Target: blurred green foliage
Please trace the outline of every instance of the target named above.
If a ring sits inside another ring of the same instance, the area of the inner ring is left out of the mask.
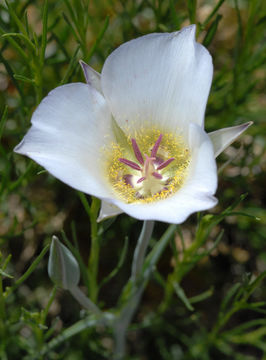
[[[209,215],[192,216],[182,227],[175,227],[170,239],[165,240],[166,224],[156,225],[146,266],[152,263],[155,267],[144,293],[143,300],[128,333],[128,359],[266,359],[265,282],[266,259],[265,158],[265,71],[266,50],[265,41],[266,2],[260,0],[210,1],[140,0],[63,0],[0,1],[0,178],[0,359],[111,359],[113,342],[110,329],[99,324],[78,306],[69,294],[53,287],[47,275],[47,251],[53,234],[57,234],[75,255],[81,268],[82,284],[101,309],[112,309],[115,313],[119,295],[130,276],[130,263],[140,228],[139,222],[124,215],[96,226],[94,218],[99,204],[56,180],[31,160],[14,154],[12,150],[29,128],[31,115],[43,96],[58,85],[76,81],[84,81],[78,62],[82,58],[99,72],[108,54],[123,42],[151,32],[175,31],[190,23],[196,23],[198,40],[207,46],[213,57],[215,73],[206,114],[206,127],[209,131],[250,121],[255,123],[238,142],[228,148],[218,159],[220,174],[218,196],[219,204]],[[90,245],[99,258],[99,263],[93,263]],[[128,297],[131,290],[125,286],[123,294]],[[87,262],[94,265],[87,271]]]

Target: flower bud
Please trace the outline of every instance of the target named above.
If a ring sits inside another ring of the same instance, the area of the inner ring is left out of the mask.
[[[55,236],[53,236],[51,245],[50,249],[50,253],[48,263],[48,272],[49,276],[54,283],[64,289],[70,290],[71,288],[76,286],[79,282],[80,278],[80,271],[79,266],[75,258],[72,254],[67,247],[60,243],[59,239]]]

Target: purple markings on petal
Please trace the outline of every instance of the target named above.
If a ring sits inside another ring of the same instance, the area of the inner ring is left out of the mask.
[[[175,158],[169,158],[169,159],[165,161],[161,164],[158,166],[156,170],[160,170],[164,168],[170,164],[174,159],[175,161]]]
[[[147,177],[142,177],[138,179],[137,183],[139,183],[143,182],[146,178]]]
[[[135,139],[133,138],[130,140],[132,141],[132,145],[136,159],[140,162],[139,163],[143,165],[144,163],[144,161],[140,150]]]
[[[157,179],[161,179],[164,177],[162,175],[156,172],[153,172],[152,175]]]
[[[134,162],[123,158],[119,158],[119,161],[132,168],[136,170],[142,171],[140,170],[142,170],[140,166]]]
[[[151,153],[151,157],[155,157],[156,155],[162,139],[162,136],[164,135],[160,134],[159,138],[158,138],[153,147]]]

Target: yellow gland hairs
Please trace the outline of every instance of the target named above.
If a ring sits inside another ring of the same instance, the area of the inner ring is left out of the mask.
[[[105,150],[105,157],[107,160],[105,165],[107,177],[118,198],[127,203],[148,203],[164,199],[178,191],[185,181],[190,160],[190,153],[181,136],[174,135],[169,132],[164,132],[157,129],[142,128],[134,133],[134,137],[144,159],[146,155],[150,157],[154,144],[162,134],[162,139],[159,146],[154,163],[154,172],[161,174],[161,179],[157,178],[151,174],[145,180],[141,180],[144,172],[134,169],[120,161],[122,157],[139,164],[132,147],[132,137],[128,136],[127,139],[128,144],[111,143],[110,147]],[[175,158],[169,165],[158,171],[159,164],[171,158]]]

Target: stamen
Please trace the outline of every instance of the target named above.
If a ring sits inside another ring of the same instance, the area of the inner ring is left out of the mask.
[[[134,137],[126,137],[127,143],[132,150],[129,159],[125,155],[125,149],[124,144],[115,143],[111,145],[111,153],[108,148],[106,153],[107,157],[107,172],[109,180],[118,196],[127,203],[149,203],[155,201],[162,200],[176,192],[183,185],[188,169],[190,162],[190,154],[183,140],[180,136],[169,133],[162,133],[157,129],[145,129],[139,130]]]
[[[143,182],[146,178],[147,177],[140,177],[142,178],[138,179],[137,183],[139,183]]]
[[[140,150],[135,139],[133,138],[131,139],[132,145],[136,159],[140,162],[139,163],[143,165],[144,163],[144,161]]]
[[[152,175],[157,179],[161,179],[164,177],[162,175],[156,172],[153,172]]]
[[[156,170],[160,170],[164,168],[170,164],[174,159],[175,161],[175,158],[169,158],[169,159],[165,161],[161,164],[158,166]]]
[[[155,157],[156,155],[162,139],[162,136],[164,135],[160,134],[159,138],[158,138],[153,147],[151,153],[151,157]]]
[[[118,160],[128,166],[136,170],[142,171],[140,170],[142,170],[140,166],[134,162],[127,159],[121,158],[118,159]]]

